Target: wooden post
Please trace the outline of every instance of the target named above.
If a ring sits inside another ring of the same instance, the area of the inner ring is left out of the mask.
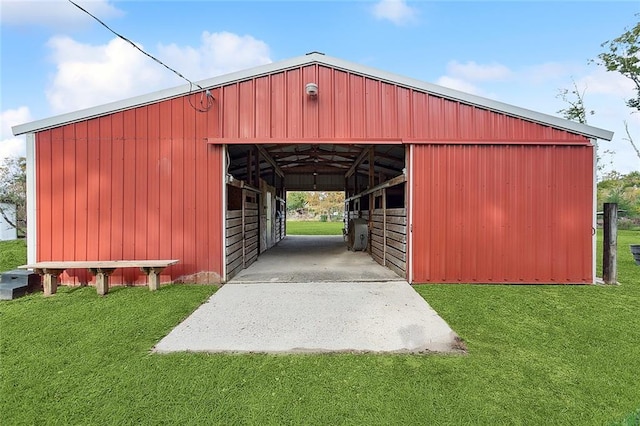
[[[603,244],[603,279],[605,284],[617,284],[617,203],[604,203]]]

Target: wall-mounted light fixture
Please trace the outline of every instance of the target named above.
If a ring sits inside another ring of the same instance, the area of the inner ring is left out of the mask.
[[[314,97],[318,95],[318,85],[315,83],[307,83],[305,87],[305,91],[308,96]]]

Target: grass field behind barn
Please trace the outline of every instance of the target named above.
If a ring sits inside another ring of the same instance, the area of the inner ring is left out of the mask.
[[[184,354],[156,355],[149,352],[154,343],[216,291],[212,286],[168,285],[153,293],[142,287],[115,287],[107,297],[99,297],[93,288],[61,288],[56,296],[45,299],[40,293],[0,303],[0,411],[3,424],[284,424],[558,424],[577,425],[638,424],[640,401],[640,314],[640,266],[634,265],[627,244],[640,243],[640,232],[621,231],[619,235],[619,286],[558,286],[426,285],[414,287],[439,312],[467,343],[468,355],[257,355]],[[2,260],[2,268],[12,268],[16,262]],[[0,243],[3,260],[7,243]]]
[[[342,235],[344,225],[342,221],[338,222],[303,221],[287,221],[286,223],[287,235]]]

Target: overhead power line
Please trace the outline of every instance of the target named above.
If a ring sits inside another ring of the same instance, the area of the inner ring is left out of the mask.
[[[115,31],[104,22],[87,10],[72,0],[67,0],[80,10],[91,17],[116,36],[129,44],[146,56],[164,67],[189,83],[190,87],[189,93],[191,95],[192,87],[195,86],[204,91],[205,89],[196,83],[193,82],[180,73],[152,55],[148,53],[126,37]],[[196,108],[191,102],[190,96],[189,101],[190,105],[196,110],[200,112],[207,112],[213,103],[213,97],[208,89],[205,93],[207,98],[206,107],[204,104],[204,95],[201,96],[200,103],[203,109]]]

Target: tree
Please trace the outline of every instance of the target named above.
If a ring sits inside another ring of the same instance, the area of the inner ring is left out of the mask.
[[[582,124],[587,124],[587,115],[594,115],[594,110],[587,111],[584,102],[584,96],[586,91],[586,87],[581,92],[579,89],[576,82],[572,78],[573,90],[563,89],[559,90],[558,98],[569,105],[565,108],[556,111],[561,114],[565,119],[569,120],[576,121]]]
[[[640,217],[640,172],[635,171],[625,175],[614,171],[604,176],[604,178],[597,186],[598,209],[602,211],[602,206],[604,202],[617,203],[619,208],[625,211],[625,216],[635,218]]]
[[[7,157],[0,167],[0,203],[5,203],[15,206],[16,212],[15,221],[0,207],[0,213],[8,224],[16,229],[18,234],[22,236],[26,234],[26,158],[22,157]]]
[[[573,89],[560,89],[557,97],[569,106],[566,107],[557,111],[560,114],[566,119],[578,122],[582,124],[587,124],[587,116],[596,113],[592,110],[587,111],[584,101],[584,97],[586,92],[586,87],[580,91],[576,82],[572,78]],[[602,154],[600,151],[600,147],[597,141],[595,142],[596,154],[596,170],[598,174],[602,174],[605,167],[602,156],[608,154],[612,154],[613,152],[609,150],[605,150]]]
[[[631,29],[625,29],[624,33],[615,39],[604,42],[600,46],[608,50],[598,55],[598,63],[606,68],[609,72],[616,72],[629,79],[635,84],[635,97],[626,100],[626,105],[636,112],[640,112],[640,21]],[[627,135],[626,140],[630,143],[639,159],[640,159],[640,151],[634,141],[628,129],[626,121],[624,122]]]
[[[300,210],[305,208],[307,204],[307,194],[304,192],[287,192],[287,211],[295,211]]]
[[[632,81],[635,85],[636,92],[635,97],[627,100],[626,103],[631,108],[640,111],[640,21],[633,28],[629,30],[625,28],[625,32],[617,38],[602,43],[600,46],[608,50],[598,55],[599,60],[599,64],[604,66],[608,71],[617,72]]]

